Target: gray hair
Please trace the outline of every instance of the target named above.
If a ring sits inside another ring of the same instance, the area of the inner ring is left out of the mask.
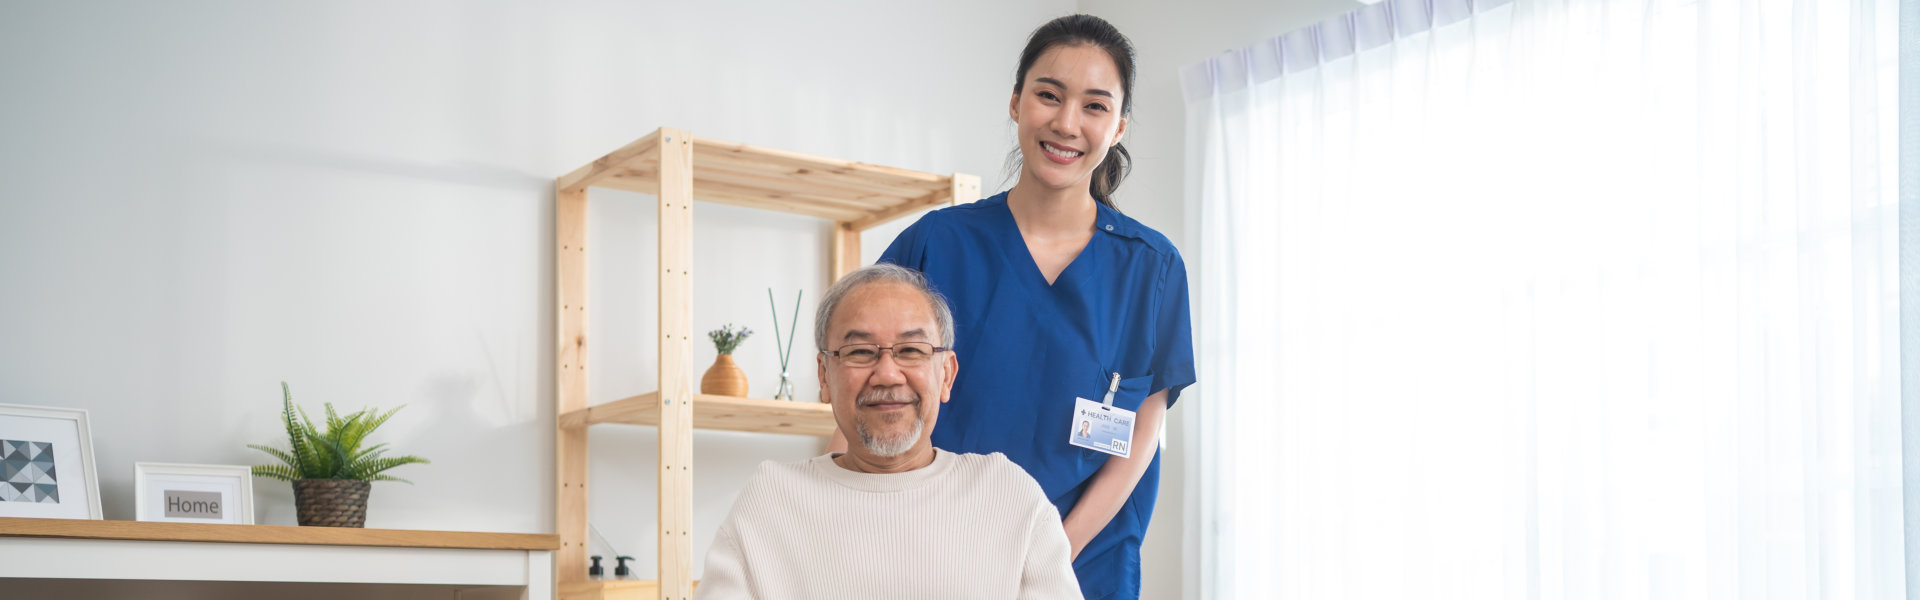
[[[930,285],[926,277],[916,270],[888,263],[877,263],[848,273],[827,290],[817,308],[815,322],[815,334],[816,348],[823,351],[827,349],[828,328],[832,318],[841,301],[854,290],[871,283],[892,282],[910,285],[926,297],[935,317],[942,346],[949,348],[954,346],[953,316],[946,299]]]

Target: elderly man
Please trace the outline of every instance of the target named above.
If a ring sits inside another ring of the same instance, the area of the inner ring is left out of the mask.
[[[929,440],[942,403],[947,402],[959,364],[952,352],[952,316],[945,302],[918,272],[886,263],[855,270],[831,288],[822,300],[815,318],[819,381],[841,430],[856,433],[846,452],[788,464],[764,463],[738,498],[708,553],[698,599],[766,598],[1081,598],[1070,563],[1070,548],[1057,512],[1034,480],[1002,455],[953,454],[933,447]]]

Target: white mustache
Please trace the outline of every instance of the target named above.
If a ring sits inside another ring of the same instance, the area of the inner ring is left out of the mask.
[[[856,404],[863,407],[883,403],[910,403],[917,404],[920,399],[918,394],[902,386],[870,389],[858,396]]]

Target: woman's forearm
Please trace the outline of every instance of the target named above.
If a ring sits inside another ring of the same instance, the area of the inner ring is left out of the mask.
[[[1148,397],[1142,404],[1135,421],[1132,447],[1136,450],[1127,458],[1110,457],[1093,477],[1089,486],[1063,521],[1075,559],[1085,547],[1113,519],[1130,496],[1152,461],[1159,447],[1158,439],[1167,408],[1167,392],[1163,390]]]

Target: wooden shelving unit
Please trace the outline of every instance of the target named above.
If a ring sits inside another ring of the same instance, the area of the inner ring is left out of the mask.
[[[929,208],[973,201],[980,198],[979,178],[963,174],[937,175],[701,138],[679,129],[662,128],[559,178],[556,183],[557,439],[556,525],[561,542],[555,565],[561,598],[691,598],[692,430],[709,429],[825,436],[836,428],[828,406],[697,394],[690,362],[692,286],[692,204],[693,200],[823,218],[835,223],[828,265],[834,280],[860,265],[860,232]],[[587,406],[587,191],[595,186],[658,196],[659,390],[591,407]],[[659,426],[659,581],[653,582],[587,580],[587,429],[605,423]]]

